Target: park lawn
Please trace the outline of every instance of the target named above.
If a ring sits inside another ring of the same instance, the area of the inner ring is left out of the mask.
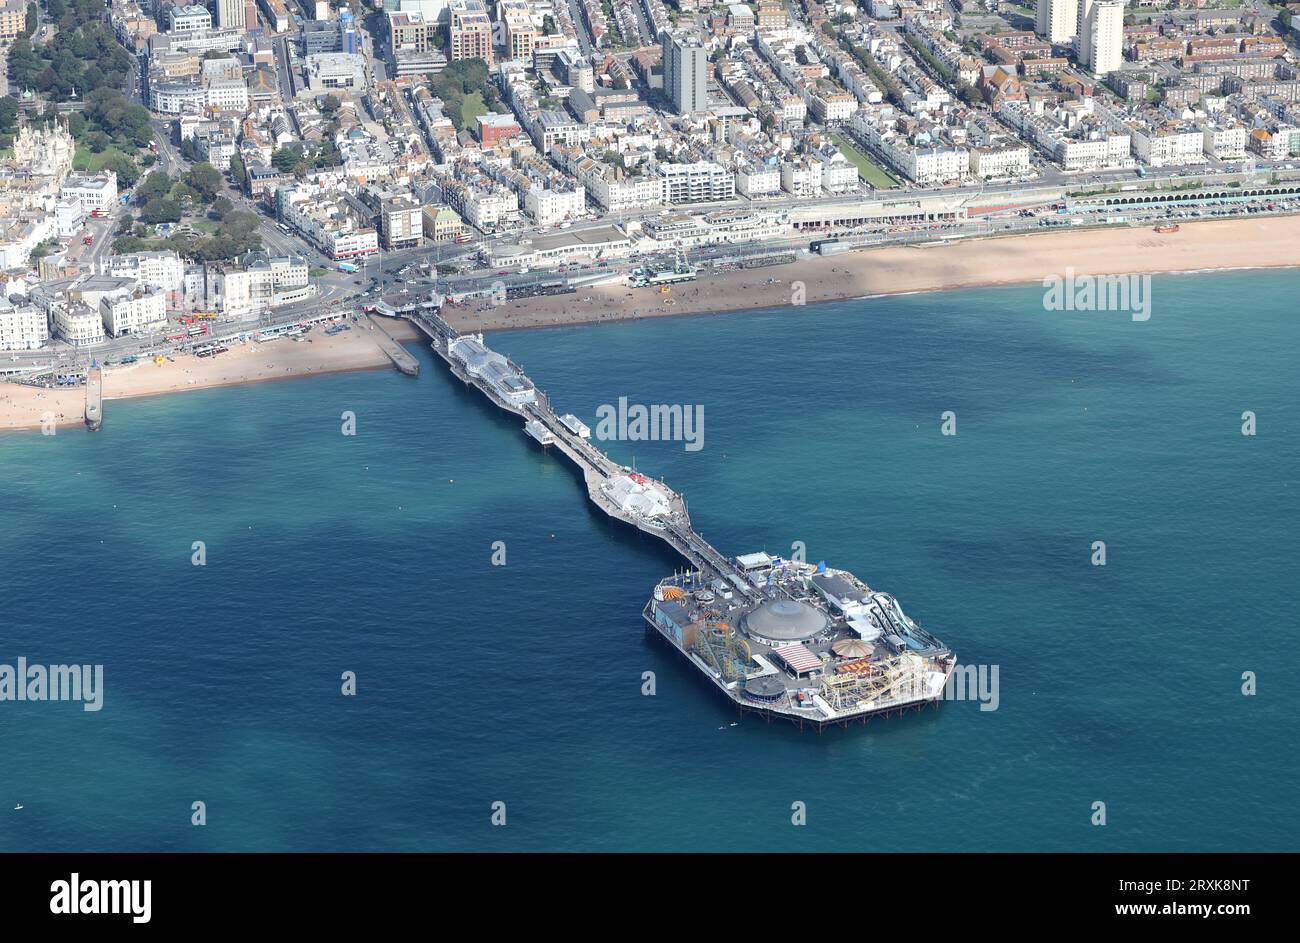
[[[74,156],[74,169],[78,171],[85,171],[96,173],[102,170],[106,164],[115,157],[120,156],[129,163],[135,161],[132,156],[112,146],[100,153],[94,153],[87,147],[83,145],[77,145]]]
[[[842,135],[832,134],[832,140],[850,162],[856,166],[860,177],[870,185],[879,189],[890,189],[900,187],[900,181],[873,160]]]
[[[489,110],[486,105],[482,93],[477,91],[464,95],[461,106],[462,127],[468,129],[476,128],[476,119],[481,115],[487,114]]]

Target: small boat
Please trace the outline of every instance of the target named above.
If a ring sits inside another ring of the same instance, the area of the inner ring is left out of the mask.
[[[24,807],[21,803],[17,803],[14,808],[14,811],[20,811],[24,809]]]

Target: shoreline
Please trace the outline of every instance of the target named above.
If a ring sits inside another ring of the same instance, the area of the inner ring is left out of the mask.
[[[161,365],[148,361],[104,370],[105,423],[111,421],[109,402],[224,387],[248,385],[322,375],[393,367],[391,360],[367,330],[366,322],[357,322],[352,330],[330,337],[319,332],[297,343],[285,338],[263,343],[246,343],[212,358],[199,358],[191,354],[180,354]],[[57,429],[84,424],[85,387],[47,389],[0,382],[0,431],[41,429],[48,419]],[[400,341],[417,338],[415,330],[404,323],[389,331]]]
[[[1182,222],[1178,233],[1160,234],[1148,226],[992,236],[916,246],[881,247],[823,257],[813,255],[785,265],[727,271],[673,287],[668,293],[615,285],[586,288],[572,294],[531,297],[496,307],[487,302],[443,309],[446,320],[461,332],[486,332],[594,325],[621,321],[775,309],[794,305],[795,285],[803,285],[803,305],[1032,283],[1073,270],[1077,276],[1142,274],[1169,275],[1300,267],[1300,216]],[[181,354],[161,366],[148,361],[104,371],[104,401],[120,400],[393,366],[363,322],[332,338],[318,332],[298,343],[287,339],[239,346],[210,360]],[[84,423],[85,389],[42,389],[0,382],[0,431],[40,429],[47,415],[61,428]],[[399,343],[423,342],[423,335],[404,320],[384,318],[381,328]]]
[[[612,321],[771,309],[793,306],[794,285],[804,283],[802,305],[1032,283],[1073,270],[1076,276],[1197,274],[1227,271],[1300,267],[1300,216],[1184,221],[1176,234],[1155,233],[1153,227],[1106,228],[978,237],[913,246],[878,247],[828,256],[810,256],[782,265],[728,271],[673,287],[668,293],[617,286],[589,287],[573,293],[523,299],[497,307],[486,301],[446,309],[443,316],[458,330],[483,332],[607,323]]]

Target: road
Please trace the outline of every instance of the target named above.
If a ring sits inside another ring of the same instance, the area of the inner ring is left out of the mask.
[[[275,52],[278,64],[277,72],[280,85],[281,101],[288,105],[294,101],[294,93],[291,75],[292,71],[287,37],[280,37],[275,43]]]
[[[585,21],[582,16],[578,0],[567,0],[567,5],[581,51],[584,57],[590,54],[592,47],[591,35]]]

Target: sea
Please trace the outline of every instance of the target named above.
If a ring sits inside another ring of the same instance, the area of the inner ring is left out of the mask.
[[[488,342],[520,363],[556,405],[595,426],[598,411],[618,403],[679,404],[704,416],[702,448],[679,441],[602,441],[612,455],[685,493],[696,528],[724,553],[803,551],[895,595],[909,614],[987,676],[991,694],[823,733],[738,713],[679,654],[645,631],[640,613],[656,581],[684,565],[669,549],[594,510],[575,471],[457,380],[420,344],[421,376],[363,372],[107,403],[103,430],[0,433],[0,665],[102,665],[99,711],[77,702],[0,701],[0,851],[419,850],[997,851],[1296,850],[1300,634],[1296,612],[1300,518],[1300,270],[1155,276],[1149,321],[1118,311],[1047,311],[1038,285],[873,298],[822,305],[493,334]]]

